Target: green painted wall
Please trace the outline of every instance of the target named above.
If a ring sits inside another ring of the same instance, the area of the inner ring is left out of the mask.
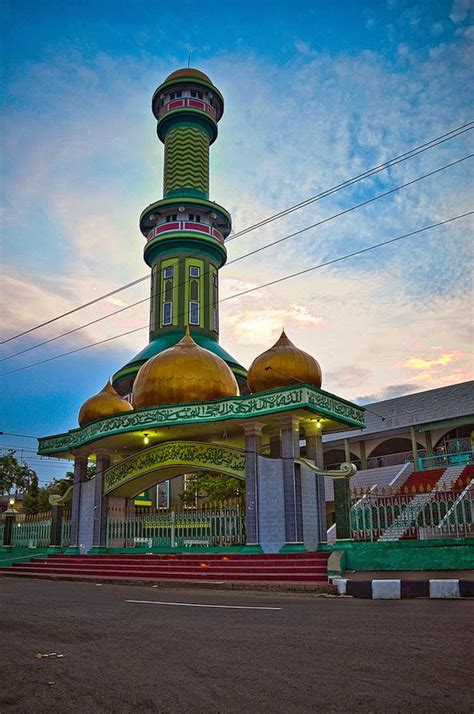
[[[335,552],[342,551],[344,555],[342,559],[343,570],[360,572],[369,571],[394,571],[455,570],[474,569],[474,538],[445,539],[418,541],[380,542],[349,542],[337,543],[333,546],[321,545],[320,550]]]
[[[209,191],[209,138],[205,132],[197,128],[188,126],[178,126],[173,128],[167,133],[165,143],[164,174],[164,195],[173,190],[190,188],[198,191],[207,196]]]

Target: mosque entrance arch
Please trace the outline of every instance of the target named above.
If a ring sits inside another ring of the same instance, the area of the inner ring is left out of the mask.
[[[162,481],[166,481],[182,474],[187,471],[210,471],[214,473],[244,480],[245,476],[245,453],[243,449],[218,444],[187,441],[173,441],[157,445],[136,454],[108,468],[104,474],[104,495],[122,497],[131,497]]]

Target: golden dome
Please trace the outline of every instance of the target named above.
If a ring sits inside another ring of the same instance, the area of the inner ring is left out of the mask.
[[[232,372],[223,359],[196,344],[190,335],[188,327],[185,336],[175,345],[156,355],[143,364],[138,373],[133,386],[132,401],[134,408],[138,408],[163,404],[203,401],[235,396],[239,394],[237,382]]]
[[[257,357],[251,365],[248,371],[247,379],[251,392],[258,392],[299,383],[309,384],[321,388],[322,376],[321,369],[318,363],[312,356],[295,346],[288,338],[283,330],[279,339],[272,347]]]
[[[86,400],[81,407],[78,418],[79,424],[81,427],[94,420],[108,416],[132,410],[132,405],[119,395],[113,387],[109,380],[100,392]]]
[[[207,75],[200,71],[196,69],[192,68],[184,68],[175,71],[170,74],[165,80],[165,82],[175,79],[185,77],[194,77],[212,84],[211,80]]]

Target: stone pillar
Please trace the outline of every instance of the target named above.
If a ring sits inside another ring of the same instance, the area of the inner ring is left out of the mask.
[[[261,454],[262,448],[262,437],[263,425],[258,422],[255,422],[244,425],[245,445],[246,489],[246,546],[252,548],[259,548],[258,507],[258,461],[257,457]]]
[[[418,458],[418,447],[415,429],[412,425],[410,428],[410,433],[412,449],[412,453],[414,465],[414,470],[417,471],[419,467]]]
[[[299,441],[299,419],[291,416],[281,419],[281,449],[283,464],[284,503],[285,509],[285,532],[286,544],[285,549],[304,549],[303,540],[303,520],[301,494],[301,477],[300,470],[295,468],[294,458],[300,454]]]
[[[50,547],[55,548],[60,548],[62,545],[62,527],[64,507],[63,505],[52,505],[51,531],[50,532]]]
[[[269,433],[270,449],[270,458],[281,458],[281,429],[277,428],[273,428]]]
[[[360,441],[359,444],[360,451],[361,469],[364,470],[368,468],[368,465],[366,453],[366,446],[365,441]]]
[[[324,458],[321,428],[319,427],[317,422],[309,422],[304,425],[306,444],[306,457],[314,462],[318,468],[324,469]],[[316,485],[316,501],[318,517],[318,538],[319,542],[327,542],[327,521],[325,491],[325,480],[324,476],[315,475]]]
[[[104,477],[104,472],[110,465],[110,455],[104,451],[98,451],[96,454],[96,471],[94,489],[94,510],[93,533],[93,550],[95,551],[104,549],[106,545],[107,505],[107,497],[103,495]]]
[[[71,542],[70,547],[75,549],[79,548],[79,523],[80,513],[81,483],[87,480],[87,455],[81,452],[75,453],[74,467],[73,490],[71,510]]]
[[[351,505],[350,498],[350,478],[336,478],[334,482],[335,508],[335,513],[337,541],[346,540],[351,540],[351,535],[350,510]]]

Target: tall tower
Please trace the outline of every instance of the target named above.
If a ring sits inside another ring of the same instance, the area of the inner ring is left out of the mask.
[[[219,345],[218,271],[226,262],[227,254],[224,242],[231,229],[231,217],[223,207],[209,200],[209,146],[217,139],[219,121],[223,115],[224,103],[222,95],[205,74],[194,68],[176,70],[157,88],[152,99],[152,110],[157,122],[157,133],[164,146],[163,198],[149,205],[140,215],[140,229],[146,240],[144,260],[151,269],[150,324],[149,345],[113,376],[113,384],[120,394],[129,394],[138,369],[146,360],[179,341],[188,325],[196,342],[224,359],[235,374],[242,391],[246,391],[246,370]]]

